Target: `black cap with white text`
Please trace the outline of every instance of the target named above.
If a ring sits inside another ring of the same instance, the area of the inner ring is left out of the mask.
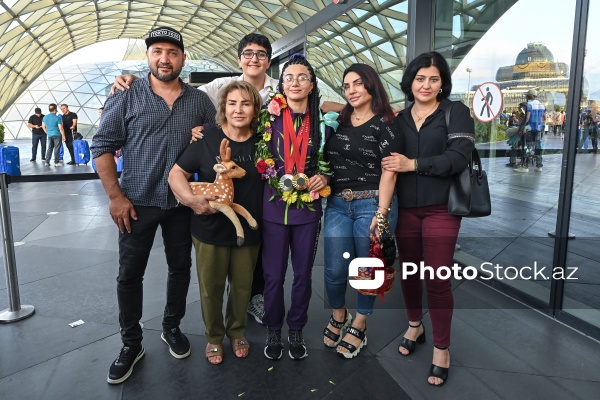
[[[152,44],[160,42],[167,42],[172,43],[176,45],[184,52],[184,46],[182,37],[181,33],[174,29],[167,27],[160,27],[151,31],[148,38],[144,39],[148,49]]]

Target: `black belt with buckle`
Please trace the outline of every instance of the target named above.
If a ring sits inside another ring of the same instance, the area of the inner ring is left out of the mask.
[[[340,197],[346,202],[350,202],[354,200],[370,198],[376,197],[380,194],[378,190],[372,190],[354,191],[350,189],[344,189],[339,193],[335,194],[335,196]]]

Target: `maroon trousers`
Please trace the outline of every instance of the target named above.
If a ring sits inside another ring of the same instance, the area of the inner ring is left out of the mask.
[[[422,207],[399,209],[399,214],[397,226],[395,233],[401,262],[409,262],[417,265],[421,262],[437,271],[440,266],[446,266],[450,268],[453,264],[453,256],[462,218],[447,213],[447,205],[434,205]],[[450,347],[451,324],[453,309],[453,298],[450,279],[440,279],[436,276],[431,280],[428,272],[424,278],[427,291],[427,300],[433,331],[433,342],[436,347]],[[422,282],[418,273],[401,280],[401,284],[409,321],[419,321],[423,318],[422,309]]]

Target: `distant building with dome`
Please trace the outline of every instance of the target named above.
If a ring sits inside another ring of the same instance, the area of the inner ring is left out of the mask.
[[[502,91],[504,100],[503,110],[512,111],[518,108],[519,103],[526,101],[526,92],[531,89],[536,89],[538,93],[538,100],[544,103],[549,110],[559,106],[560,110],[565,110],[569,87],[569,67],[566,63],[555,60],[553,54],[542,42],[532,42],[517,55],[514,65],[500,67],[496,74],[496,83]],[[587,81],[584,76],[583,83],[583,101],[587,99],[589,88]],[[475,84],[470,88],[469,99],[480,84]],[[467,96],[459,94],[461,100]]]

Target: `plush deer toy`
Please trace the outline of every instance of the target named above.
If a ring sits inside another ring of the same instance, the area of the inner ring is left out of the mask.
[[[228,139],[223,139],[220,146],[220,156],[216,157],[217,161],[213,168],[217,175],[214,183],[200,182],[193,182],[189,183],[191,189],[194,194],[201,195],[215,196],[219,198],[209,202],[210,205],[227,216],[235,226],[237,237],[237,245],[240,246],[244,244],[244,232],[236,213],[236,212],[246,219],[251,229],[256,230],[258,226],[256,221],[244,207],[233,202],[234,195],[233,178],[243,178],[246,174],[245,170],[238,166],[235,162],[231,160],[231,150]]]

